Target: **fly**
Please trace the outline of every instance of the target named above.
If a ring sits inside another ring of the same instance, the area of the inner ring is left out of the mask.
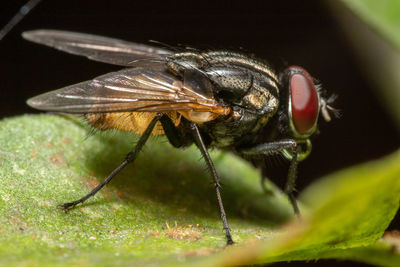
[[[101,130],[114,129],[131,131],[141,135],[133,150],[126,155],[125,160],[108,175],[105,180],[85,196],[80,199],[59,206],[66,211],[94,195],[128,164],[134,161],[150,135],[165,135],[171,144],[177,148],[195,144],[201,152],[211,174],[215,188],[220,212],[228,245],[233,243],[221,196],[219,178],[207,149],[213,147],[233,152],[239,155],[265,170],[265,158],[275,154],[282,154],[290,163],[285,189],[295,213],[300,214],[293,192],[295,185],[297,164],[307,157],[311,150],[311,138],[317,131],[318,118],[321,113],[326,121],[330,120],[330,112],[336,112],[329,104],[334,100],[325,98],[322,89],[306,70],[298,66],[290,66],[281,72],[276,72],[266,63],[242,54],[226,51],[204,51],[190,50],[176,51],[94,35],[54,30],[36,30],[23,33],[25,39],[52,47],[69,53],[88,57],[93,60],[128,67],[122,70],[106,74],[88,81],[69,86],[34,97],[27,101],[28,105],[36,109],[62,113],[83,114],[92,126]]]

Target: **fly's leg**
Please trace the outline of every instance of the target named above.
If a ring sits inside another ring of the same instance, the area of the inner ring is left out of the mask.
[[[169,117],[165,115],[160,118],[160,119],[164,132],[171,145],[172,145],[177,148],[181,147],[185,144],[184,141],[185,138],[181,135],[176,127]]]
[[[213,180],[216,191],[218,203],[223,224],[226,235],[227,240],[227,244],[230,245],[234,243],[231,236],[230,231],[227,220],[225,211],[224,209],[220,192],[221,185],[220,185],[218,176],[214,166],[206,148],[203,141],[197,126],[194,122],[191,125],[191,129],[193,133],[194,140],[196,144],[200,150],[212,175]],[[185,137],[181,135],[173,123],[168,116],[164,116],[159,120],[162,124],[165,133],[170,143],[175,147],[180,147],[185,145]]]
[[[133,150],[127,154],[124,161],[107,176],[103,182],[94,188],[91,192],[80,199],[72,202],[65,203],[59,206],[62,209],[66,210],[75,206],[80,203],[82,203],[88,199],[93,196],[107,184],[112,180],[114,176],[118,173],[128,164],[134,161],[148,139],[155,126],[157,122],[164,114],[157,114],[152,120],[149,124],[145,131],[140,138]]]
[[[295,213],[298,216],[300,216],[300,212],[297,203],[296,199],[293,193],[295,189],[295,184],[297,177],[298,156],[299,151],[299,147],[297,147],[296,152],[292,154],[292,158],[290,162],[288,173],[288,176],[284,191],[289,197],[289,199],[291,203]]]
[[[296,199],[294,195],[295,184],[297,177],[298,155],[300,152],[300,146],[297,145],[297,142],[291,139],[277,141],[261,144],[251,148],[245,149],[238,151],[243,155],[252,157],[263,156],[268,156],[273,155],[279,153],[283,153],[285,150],[290,152],[291,156],[290,163],[287,180],[284,191],[288,196],[292,206],[295,214],[299,216],[300,214]]]
[[[213,180],[216,192],[218,204],[219,205],[220,213],[227,240],[227,244],[230,245],[234,243],[232,239],[225,212],[222,200],[220,191],[221,185],[220,186],[218,175],[216,171],[211,158],[205,146],[197,125],[194,123],[191,124],[191,129],[193,133],[194,140],[199,149],[202,154],[211,173]]]

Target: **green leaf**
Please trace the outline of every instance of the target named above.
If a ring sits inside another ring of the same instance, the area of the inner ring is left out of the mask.
[[[342,0],[354,13],[364,21],[370,25],[384,37],[400,50],[400,18],[399,14],[400,8],[400,2],[397,0]]]
[[[279,261],[312,260],[326,258],[349,259],[387,266],[399,266],[400,257],[391,244],[376,241],[381,237],[398,210],[400,198],[400,150],[398,152],[378,161],[368,163],[335,173],[319,181],[303,192],[300,198],[308,209],[301,220],[288,225],[280,231],[275,232],[269,240],[257,242],[233,249],[215,257],[210,261],[221,265],[245,264],[254,263],[266,263]],[[399,237],[396,246],[400,244]]]
[[[364,77],[372,82],[371,88],[376,91],[376,96],[380,101],[384,101],[383,107],[387,110],[390,116],[394,118],[398,129],[400,129],[400,107],[398,104],[400,101],[400,82],[398,71],[400,68],[400,1],[396,0],[342,0],[340,1],[326,1],[334,12],[332,13],[337,19],[338,24],[341,25],[343,31],[352,45],[354,54],[358,56],[358,64],[360,69],[366,72]]]
[[[56,208],[58,204],[80,198],[101,181],[129,152],[138,138],[134,134],[114,131],[87,136],[89,130],[81,120],[70,117],[39,115],[4,119],[0,124],[0,264],[9,265],[169,265],[186,264],[216,266],[327,258],[350,259],[390,266],[400,261],[390,241],[378,241],[397,210],[400,198],[400,152],[383,159],[345,170],[322,179],[301,194],[303,216],[301,221],[295,219],[282,227],[282,223],[291,217],[292,211],[287,199],[272,184],[268,184],[273,193],[267,195],[260,189],[258,172],[243,160],[229,154],[213,151],[212,156],[223,183],[223,197],[236,245],[226,248],[213,188],[198,151],[194,148],[174,149],[161,137],[152,138],[134,164],[125,168],[101,193],[66,214]]]
[[[67,213],[57,209],[57,205],[80,198],[87,193],[118,165],[133,147],[138,138],[134,134],[115,131],[100,133],[87,137],[89,130],[78,118],[46,115],[11,118],[0,121],[0,264],[35,262],[39,263],[86,264],[101,264],[152,262],[167,258],[176,260],[184,258],[188,255],[210,253],[224,248],[226,242],[220,218],[214,189],[199,152],[193,147],[186,149],[173,149],[163,137],[152,138],[138,158],[134,165],[128,165],[112,182],[93,198]],[[273,194],[267,197],[260,187],[259,173],[247,163],[234,156],[213,151],[212,155],[224,185],[222,193],[234,239],[240,243],[255,237],[268,237],[271,229],[291,216],[292,210],[286,198],[270,184]]]

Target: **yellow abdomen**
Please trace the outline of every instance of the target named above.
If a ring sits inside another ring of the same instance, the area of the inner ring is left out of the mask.
[[[94,127],[101,130],[114,129],[128,131],[132,131],[138,134],[142,134],[144,132],[151,121],[157,113],[155,112],[114,112],[110,113],[96,113],[86,114],[85,116],[90,124]],[[179,126],[181,119],[181,115],[175,111],[170,112],[165,112],[165,114],[171,119],[175,126]],[[153,135],[163,135],[164,131],[162,126],[160,122],[158,122],[152,132]]]

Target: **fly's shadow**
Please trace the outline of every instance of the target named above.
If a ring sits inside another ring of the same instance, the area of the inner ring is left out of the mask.
[[[216,205],[214,189],[209,179],[209,174],[199,152],[196,147],[185,149],[177,149],[165,142],[163,137],[152,136],[133,164],[129,165],[117,175],[107,187],[105,195],[109,196],[110,191],[114,196],[105,201],[113,201],[117,196],[124,201],[133,202],[143,200],[155,201],[198,216],[216,217],[215,205]],[[253,183],[249,183],[249,177],[240,177],[231,174],[235,172],[226,173],[223,168],[218,168],[221,159],[215,158],[214,161],[221,175],[222,191],[223,196],[226,200],[227,214],[243,219],[255,219],[262,225],[280,223],[288,219],[291,215],[290,207],[284,208],[275,195],[266,195],[259,187],[259,177],[254,177]],[[89,138],[98,138],[103,144],[100,149],[94,150],[88,147],[81,157],[94,178],[99,183],[123,160],[126,153],[132,149],[139,137],[131,133],[115,131],[98,132]],[[82,204],[83,207],[96,200],[90,199]]]

